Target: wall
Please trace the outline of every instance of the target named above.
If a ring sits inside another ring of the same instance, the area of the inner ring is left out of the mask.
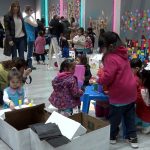
[[[112,30],[113,13],[113,0],[85,0],[85,25],[86,29],[88,27],[89,17],[92,17],[93,19],[97,19],[102,15],[102,11],[104,11],[104,15],[107,16],[108,16],[108,27],[109,31],[110,29]]]
[[[12,1],[13,0],[0,0],[0,7],[1,5],[0,12],[0,16],[2,16],[8,12],[10,5]],[[24,10],[25,5],[31,5],[35,11],[36,7],[36,0],[20,0],[21,11],[22,10]]]
[[[36,19],[41,19],[41,12],[42,14],[41,10],[42,12],[41,7],[41,0],[36,0],[35,4],[36,2]]]
[[[121,36],[124,40],[126,37],[130,39],[134,39],[138,40],[140,39],[142,34],[146,36],[148,38],[150,38],[150,7],[150,0],[122,0],[121,9],[121,26],[120,30]],[[140,13],[144,10],[149,11],[147,20],[149,20],[145,22],[149,23],[149,27],[149,30],[145,30],[145,29],[143,26],[142,28],[143,20],[139,18],[144,18],[142,17],[137,17],[139,13]],[[138,20],[139,23],[140,21],[141,26],[136,29],[137,28],[133,27],[132,26],[132,22],[127,15],[124,14],[127,12],[131,13],[128,15],[131,16],[135,16],[136,20]],[[124,29],[126,22],[128,27],[132,27],[131,28],[127,29],[128,28],[125,28]],[[122,20],[124,19],[125,21]]]

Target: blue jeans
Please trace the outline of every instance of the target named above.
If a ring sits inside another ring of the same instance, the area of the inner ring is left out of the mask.
[[[26,37],[23,37],[19,38],[15,38],[14,43],[14,48],[12,50],[12,59],[15,59],[17,56],[17,49],[18,51],[19,57],[23,59],[24,59],[24,51],[26,51],[26,47],[25,43],[26,45],[25,38]]]
[[[135,103],[133,103],[123,106],[118,106],[110,105],[110,110],[109,119],[111,127],[110,136],[111,139],[115,139],[118,134],[119,128],[120,122],[121,124],[122,116],[124,119],[124,123],[126,130],[125,136],[127,136],[124,138],[131,138],[129,137],[133,138],[137,137],[136,133],[135,118]]]
[[[34,41],[28,41],[28,45],[27,43],[28,49],[27,59],[28,63],[28,67],[31,68],[33,67],[32,64],[33,50],[34,45]]]

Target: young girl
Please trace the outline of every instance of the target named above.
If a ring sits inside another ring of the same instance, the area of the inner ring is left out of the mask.
[[[38,38],[37,36],[35,43],[35,48],[36,56],[37,64],[40,64],[40,56],[41,56],[44,66],[45,64],[45,49],[46,41],[44,36],[44,32],[42,31],[41,30],[38,34]]]
[[[142,133],[146,134],[150,133],[150,64],[148,64],[147,67],[145,67],[141,73],[142,86],[140,86],[137,99],[136,106],[136,112],[138,119],[137,123],[139,124],[137,125],[141,125],[142,129]]]
[[[5,105],[4,103],[4,108],[9,108],[13,110],[14,109],[16,108],[14,107],[19,105],[19,100],[23,101],[22,102],[23,105],[23,103],[28,104],[28,100],[26,96],[26,94],[23,87],[22,86],[22,76],[20,72],[14,67],[9,73],[8,77],[9,83],[10,84],[9,87],[8,86],[5,90],[4,88],[4,93],[3,98]]]
[[[117,141],[118,129],[121,122],[122,116],[124,119],[126,130],[126,137],[125,137],[130,143],[132,148],[138,148],[138,144],[136,131],[135,122],[135,111],[136,91],[137,93],[136,86],[136,82],[128,61],[128,57],[127,50],[122,42],[120,38],[117,33],[111,32],[105,32],[103,36],[104,38],[105,50],[103,50],[104,54],[103,59],[103,64],[104,66],[99,73],[99,83],[103,85],[107,86],[109,93],[110,112],[109,119],[111,127],[110,134],[110,143],[115,145]]]
[[[85,40],[84,31],[84,29],[83,28],[79,28],[78,31],[78,35],[77,35],[73,38],[74,48],[76,49],[77,55],[79,53],[83,53],[84,51],[86,38]]]
[[[81,55],[76,58],[76,63],[80,65],[84,65],[85,67],[85,77],[83,85],[83,87],[85,87],[89,85],[89,81],[92,76],[90,68],[90,64],[89,66],[88,61],[86,55]]]
[[[57,76],[56,76],[52,82],[52,85],[54,90],[51,95],[49,99],[50,103],[57,108],[58,108],[59,112],[67,116],[72,114],[73,112],[73,108],[77,107],[75,106],[80,106],[80,98],[83,93],[83,91],[78,88],[78,84],[77,79],[73,74],[74,74],[75,67],[75,63],[73,59],[67,59],[63,61],[60,67],[60,71]]]
[[[62,34],[60,38],[59,44],[61,48],[62,54],[63,59],[64,58],[68,58],[69,56],[69,43],[68,42],[65,34]]]
[[[93,29],[94,28],[90,27],[87,29],[87,33],[88,35],[92,41],[92,48],[94,48],[96,35],[93,31]]]
[[[85,51],[89,54],[91,54],[93,51],[93,46],[92,41],[90,37],[86,31],[85,33],[85,39],[86,37],[85,44]]]

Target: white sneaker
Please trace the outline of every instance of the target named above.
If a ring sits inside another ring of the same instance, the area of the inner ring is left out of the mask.
[[[138,148],[139,148],[139,146],[137,138],[129,138],[128,141],[130,143],[131,147],[135,149]]]
[[[142,129],[142,133],[145,134],[146,134],[150,133],[150,126],[148,127],[146,127]]]
[[[116,144],[118,142],[115,140],[110,140],[110,144]]]

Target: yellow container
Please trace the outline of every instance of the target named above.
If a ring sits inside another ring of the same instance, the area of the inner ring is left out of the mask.
[[[23,105],[22,104],[22,100],[18,100],[19,106]]]

